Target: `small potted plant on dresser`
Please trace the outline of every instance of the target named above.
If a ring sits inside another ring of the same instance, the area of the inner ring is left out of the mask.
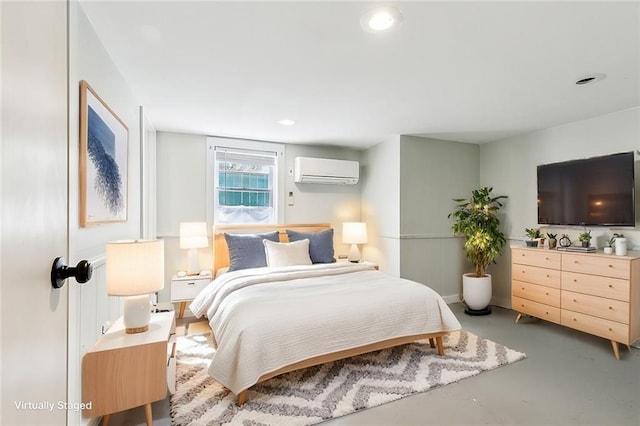
[[[590,246],[591,236],[591,230],[583,232],[579,235],[578,239],[581,243],[581,247],[587,248]]]
[[[548,248],[551,249],[555,249],[557,244],[557,234],[551,233],[547,233],[548,241]]]
[[[502,205],[500,201],[508,196],[492,196],[492,188],[484,187],[473,191],[470,199],[453,199],[457,204],[454,212],[449,214],[448,217],[453,217],[455,221],[452,227],[453,234],[463,236],[465,241],[463,246],[466,256],[474,266],[475,272],[463,275],[463,299],[467,307],[464,312],[469,315],[486,315],[491,313],[490,303],[492,294],[491,275],[486,273],[485,269],[501,255],[503,247],[506,243],[506,238],[500,227],[500,221],[497,215],[499,209]]]
[[[539,246],[540,238],[543,236],[538,228],[525,228],[525,229],[526,234],[529,238],[530,239],[525,241],[527,247],[537,247]]]
[[[605,243],[604,252],[606,254],[613,254],[614,250],[614,246],[616,238],[615,233],[614,236],[610,237]]]
[[[627,238],[622,234],[618,233],[614,233],[615,241],[615,253],[616,255],[625,256],[627,253]]]

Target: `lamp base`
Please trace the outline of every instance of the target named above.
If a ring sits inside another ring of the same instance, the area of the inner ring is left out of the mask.
[[[126,297],[124,303],[124,319],[125,332],[128,334],[133,334],[148,331],[151,314],[151,307],[149,294],[141,294],[143,295],[130,296]]]
[[[197,275],[200,273],[198,253],[198,250],[194,248],[188,250],[188,262],[187,275],[191,276],[193,275]]]
[[[352,243],[351,247],[350,252],[348,256],[348,260],[353,263],[359,263],[361,259],[360,251],[359,250],[357,245]]]
[[[150,326],[146,325],[142,327],[130,328],[126,328],[125,330],[126,334],[134,334],[148,331],[149,327]]]

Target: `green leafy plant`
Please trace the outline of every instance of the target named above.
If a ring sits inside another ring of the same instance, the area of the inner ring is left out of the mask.
[[[458,203],[454,212],[449,214],[449,218],[453,217],[455,221],[452,227],[453,234],[465,237],[464,249],[466,256],[474,266],[476,278],[485,276],[485,268],[502,254],[502,250],[506,242],[505,236],[500,229],[500,221],[497,215],[499,208],[503,206],[500,200],[509,198],[505,195],[493,197],[491,193],[493,188],[484,187],[473,191],[471,197],[467,199],[461,198],[452,200]]]
[[[532,240],[534,240],[542,237],[542,235],[539,229],[537,228],[525,228],[526,235]]]
[[[546,234],[549,239],[555,239],[553,240],[557,239],[557,234],[552,233],[548,233]]]
[[[619,234],[614,234],[614,236],[610,237],[608,241],[604,244],[606,244],[606,247],[613,247],[616,239],[617,237],[615,236]]]
[[[581,233],[578,237],[578,240],[582,242],[587,242],[591,240],[591,230]]]
[[[614,239],[617,238],[624,238],[624,234],[620,233],[614,233],[613,235]]]

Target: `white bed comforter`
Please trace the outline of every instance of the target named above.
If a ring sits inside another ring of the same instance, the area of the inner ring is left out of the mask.
[[[433,290],[416,282],[387,275],[366,264],[335,263],[331,264],[272,268],[266,267],[229,272],[215,279],[190,304],[191,310],[198,318],[206,314],[212,329],[217,346],[209,368],[210,375],[236,394],[256,384],[261,376],[291,364],[313,357],[353,348],[397,337],[444,331],[448,332],[460,329],[460,324],[442,298]]]

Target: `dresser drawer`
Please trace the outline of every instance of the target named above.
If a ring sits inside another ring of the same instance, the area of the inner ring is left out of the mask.
[[[563,290],[561,296],[561,303],[562,309],[586,314],[614,321],[625,324],[629,324],[629,303],[611,299],[566,291]]]
[[[191,279],[174,279],[171,283],[171,302],[193,300],[199,293],[202,290],[211,282],[211,277],[202,278],[198,277],[195,277]]]
[[[612,256],[596,256],[568,254],[563,254],[562,261],[562,270],[566,271],[589,274],[624,279],[630,279],[630,263],[628,260],[616,259]]]
[[[560,290],[535,284],[514,280],[512,283],[512,294],[517,297],[560,308]]]
[[[512,296],[512,309],[518,312],[526,314],[555,323],[560,323],[560,309],[556,307],[551,306],[540,303],[515,296]]]
[[[628,344],[629,329],[628,325],[592,316],[563,309],[561,313],[561,325],[565,326],[621,343]]]
[[[512,277],[515,280],[527,282],[560,289],[561,275],[560,270],[549,269],[540,267],[518,264],[513,264]]]
[[[561,254],[557,252],[553,252],[546,249],[512,249],[512,259],[513,263],[524,265],[537,266],[550,269],[560,269],[561,265]]]
[[[570,272],[562,272],[562,289],[564,290],[619,300],[625,302],[629,302],[630,294],[630,281],[621,279],[611,278],[593,275],[581,274]]]

